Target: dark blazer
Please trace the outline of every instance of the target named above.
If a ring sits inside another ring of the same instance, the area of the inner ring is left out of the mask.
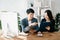
[[[21,21],[21,25],[23,28],[23,32],[24,30],[29,24],[28,25],[28,20],[29,19],[25,18]],[[34,22],[38,22],[36,18],[34,18],[30,21],[33,23]],[[38,27],[38,25],[35,26]]]
[[[46,22],[45,18],[44,20],[43,18],[40,25],[40,31],[47,31],[46,28],[48,26],[50,26],[50,30],[48,31],[53,32],[55,28],[55,26],[54,28],[55,24],[55,20],[53,18],[50,22]]]

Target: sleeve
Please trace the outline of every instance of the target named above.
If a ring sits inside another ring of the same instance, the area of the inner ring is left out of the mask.
[[[37,22],[38,22],[37,18],[36,21]]]
[[[39,21],[35,18],[34,17],[33,22],[37,22]]]
[[[38,23],[38,20],[35,18],[34,18],[31,20],[33,24],[35,22]],[[35,25],[38,26],[38,25],[39,24]]]
[[[26,32],[30,30],[31,29],[27,26],[25,26],[25,21],[23,19],[21,22],[21,27],[24,29],[22,31]]]
[[[24,22],[25,21],[21,20],[21,26],[23,29],[24,32],[25,24],[24,26]]]
[[[50,22],[45,22],[45,20],[43,18],[40,25],[41,27],[45,27],[50,26]]]
[[[50,29],[51,33],[53,31],[55,31],[55,20],[51,20],[50,24],[51,30]]]
[[[36,18],[35,21],[36,22],[38,23],[38,21]],[[36,25],[38,28],[38,24]]]
[[[55,26],[55,20],[51,20],[51,23],[50,21],[51,26]]]

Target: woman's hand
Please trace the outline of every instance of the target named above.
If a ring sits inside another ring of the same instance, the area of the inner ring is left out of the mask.
[[[45,28],[48,30],[50,30],[50,26],[49,26]]]

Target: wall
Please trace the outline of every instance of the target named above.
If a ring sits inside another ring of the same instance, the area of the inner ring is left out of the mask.
[[[0,0],[0,11],[10,11],[14,12],[15,11],[19,13],[20,13],[20,17],[22,18],[26,17],[26,12],[25,12],[27,8],[27,1],[25,0]]]
[[[54,17],[59,11],[60,13],[60,0],[52,0],[52,9]]]
[[[22,20],[25,16],[26,18],[26,12],[25,12],[28,7],[27,6],[27,0],[0,0],[0,11],[15,11],[20,13],[21,18]],[[56,13],[60,12],[60,0],[52,0],[52,8],[53,14],[55,17]]]

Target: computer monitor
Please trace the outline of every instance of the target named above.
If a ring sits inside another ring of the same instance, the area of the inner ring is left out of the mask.
[[[17,13],[13,12],[0,12],[1,18],[2,30],[4,36],[9,35],[7,34],[11,35],[12,34],[16,36],[18,35],[18,24]]]

